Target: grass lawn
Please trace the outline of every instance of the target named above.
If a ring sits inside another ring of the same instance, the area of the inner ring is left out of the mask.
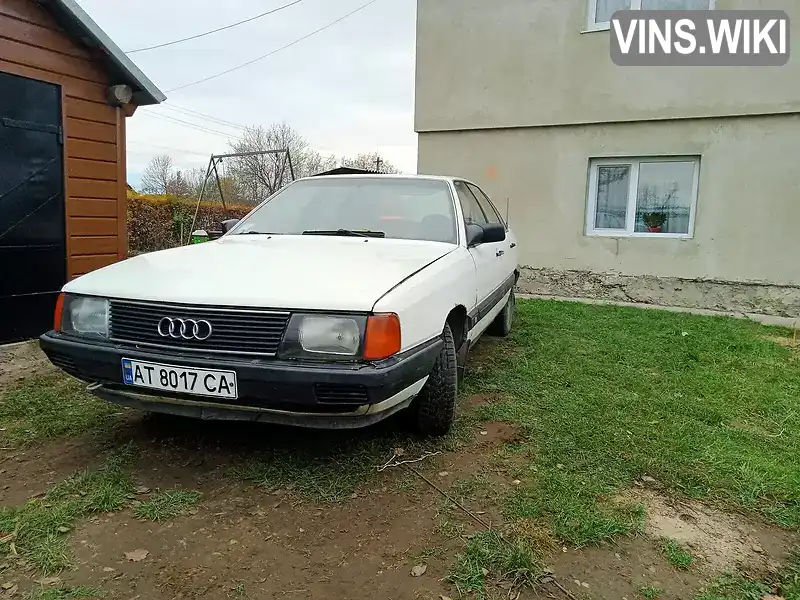
[[[117,511],[126,506],[133,491],[133,486],[127,467],[133,458],[133,450],[126,446],[108,457],[103,465],[97,469],[80,472],[57,485],[41,497],[32,499],[20,506],[0,507],[0,555],[20,555],[45,574],[57,573],[71,564],[68,535],[75,527],[78,519],[94,514]]]
[[[98,434],[111,428],[121,421],[121,412],[119,408],[98,400],[85,392],[86,384],[59,373],[29,377],[0,392],[0,446],[28,446],[44,440],[73,436],[88,433]]]
[[[612,501],[645,474],[667,489],[730,509],[749,512],[787,528],[800,529],[800,352],[775,341],[792,333],[740,320],[645,310],[546,301],[520,302],[512,336],[505,341],[479,345],[467,383],[469,392],[493,392],[501,399],[481,408],[481,418],[506,420],[521,427],[521,441],[511,449],[520,457],[522,485],[505,501],[508,518],[536,517],[547,521],[558,539],[578,546],[594,543],[631,530],[640,520],[636,510]]]
[[[442,440],[421,440],[390,424],[355,432],[314,432],[313,436],[277,429],[230,465],[232,474],[270,490],[282,488],[317,504],[346,502],[363,487],[387,483],[399,494],[421,482],[406,470],[376,471],[400,447],[409,457],[435,450],[458,453],[464,443],[472,452],[476,421],[507,421],[518,429],[513,442],[494,449],[515,483],[507,495],[479,467],[467,478],[454,482],[449,492],[464,502],[481,494],[483,503],[501,507],[511,533],[500,537],[496,531],[471,534],[452,564],[449,579],[461,591],[484,596],[491,580],[502,579],[520,585],[535,581],[553,545],[586,546],[639,530],[644,516],[642,506],[620,499],[645,477],[663,493],[694,498],[727,511],[744,513],[793,531],[800,531],[800,349],[791,347],[791,332],[728,318],[702,317],[668,312],[545,301],[520,301],[512,335],[504,340],[485,339],[474,349],[463,391],[463,400],[474,394],[488,395],[493,401],[476,409],[463,409],[454,433]],[[101,512],[117,511],[133,502],[130,449],[121,449],[98,469],[79,474],[21,506],[0,508],[0,558],[14,550],[44,573],[55,573],[69,564],[68,536],[81,518]],[[25,446],[45,439],[106,432],[122,420],[117,409],[83,393],[82,385],[57,375],[26,380],[0,394],[0,445]],[[787,600],[800,600],[800,559],[789,563],[773,582],[754,581],[732,574],[711,585],[697,600],[757,600],[777,584]],[[165,490],[135,505],[134,516],[157,522],[189,511],[201,498],[195,491]],[[696,568],[691,550],[672,539],[653,541],[676,571]],[[460,538],[466,530],[452,506],[442,513],[435,530],[444,539]],[[41,590],[40,599],[87,597],[95,590],[63,588]],[[656,586],[639,589],[640,597],[657,598],[663,593]],[[443,548],[427,547],[419,557],[443,556]],[[419,468],[436,469],[435,459]]]

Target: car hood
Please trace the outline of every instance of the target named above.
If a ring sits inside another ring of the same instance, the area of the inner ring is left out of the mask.
[[[140,255],[79,277],[64,287],[64,292],[117,298],[194,304],[302,309],[370,311],[381,296],[410,276],[456,248],[451,244],[410,240],[313,236],[240,236],[225,236],[219,240]]]

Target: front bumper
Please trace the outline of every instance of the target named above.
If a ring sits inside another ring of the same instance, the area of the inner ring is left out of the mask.
[[[138,348],[134,345],[89,341],[51,331],[40,337],[40,345],[52,363],[71,375],[89,383],[89,391],[104,400],[135,408],[205,419],[259,421],[320,428],[350,428],[366,426],[381,420],[409,405],[424,384],[444,343],[438,338],[389,359],[368,363],[322,363],[265,358],[259,359]],[[161,392],[124,385],[121,364],[122,357],[182,367],[236,371],[239,399],[221,401],[191,395]]]

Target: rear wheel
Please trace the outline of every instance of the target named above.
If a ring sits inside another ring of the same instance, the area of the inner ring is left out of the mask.
[[[506,304],[503,309],[487,329],[487,333],[492,336],[507,337],[510,333],[515,312],[515,299],[514,290],[512,289]]]
[[[454,339],[450,326],[446,323],[442,336],[444,344],[425,385],[412,406],[414,425],[414,429],[420,434],[430,436],[443,436],[449,432],[454,421],[458,382],[457,353]]]

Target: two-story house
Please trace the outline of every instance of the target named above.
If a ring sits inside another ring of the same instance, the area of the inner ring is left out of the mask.
[[[481,184],[505,212],[508,203],[511,224],[519,237],[523,267],[522,291],[572,296],[579,295],[800,316],[800,58],[794,57],[784,67],[617,67],[610,59],[609,19],[617,9],[782,9],[792,18],[789,36],[800,34],[800,3],[796,0],[429,0],[418,0],[416,99],[415,128],[419,135],[419,172],[459,175]]]

